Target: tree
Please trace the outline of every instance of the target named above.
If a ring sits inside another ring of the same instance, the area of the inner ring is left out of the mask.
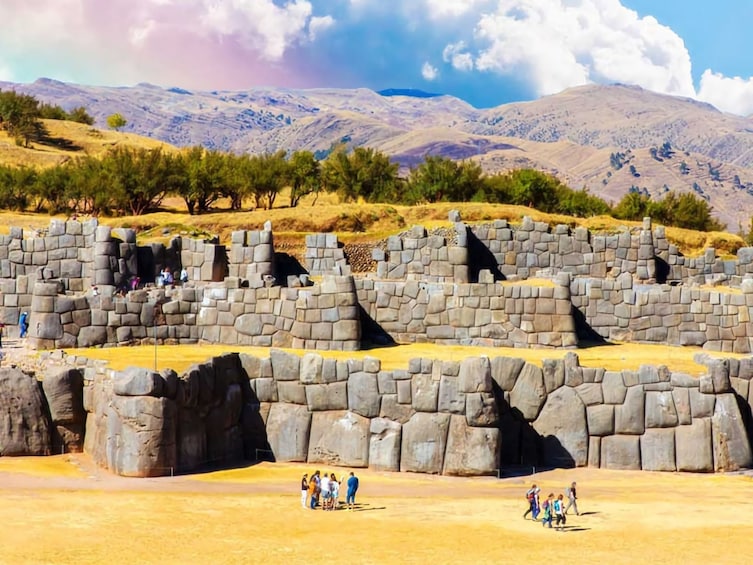
[[[13,91],[0,91],[0,128],[4,129],[15,139],[17,144],[28,147],[31,141],[40,139],[46,135],[46,131],[40,119],[39,102],[32,96],[24,94],[19,94]]]
[[[296,207],[302,197],[314,193],[318,194],[321,187],[321,165],[310,151],[299,150],[293,153],[288,160],[289,170],[289,179],[291,183],[290,202],[290,207]]]
[[[447,158],[436,156],[427,156],[417,168],[412,169],[408,178],[406,199],[411,203],[424,202],[452,201],[465,202],[470,201],[480,190],[483,194],[484,185],[480,166],[476,163],[465,161],[459,163]]]
[[[362,198],[369,202],[379,202],[394,201],[397,197],[398,173],[398,165],[391,162],[388,156],[371,148],[356,147],[351,154],[347,153],[344,146],[339,146],[331,153],[323,165],[323,184],[327,190],[336,192],[342,201],[347,202]]]
[[[251,184],[257,208],[272,209],[278,194],[286,184],[288,179],[288,164],[285,158],[286,153],[284,149],[272,154],[268,153],[251,157],[251,166],[249,170],[251,174]]]
[[[118,131],[122,128],[127,124],[127,120],[119,113],[115,113],[109,116],[106,119],[108,127],[117,131]]]

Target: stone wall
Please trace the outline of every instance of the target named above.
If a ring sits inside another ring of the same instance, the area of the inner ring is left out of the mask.
[[[720,287],[716,289],[665,285],[636,285],[628,274],[612,279],[573,279],[571,286],[572,303],[582,314],[590,329],[602,337],[610,340],[699,346],[712,350],[749,354],[753,349],[753,325],[750,320],[753,306],[753,280],[745,280],[740,288]]]
[[[6,393],[0,400],[0,455],[40,455],[84,449],[101,465],[124,476],[153,476],[222,466],[272,453],[274,460],[454,475],[483,475],[522,465],[698,472],[728,471],[751,466],[751,417],[753,360],[697,358],[709,368],[700,379],[658,366],[643,366],[637,371],[611,371],[581,366],[572,352],[560,360],[545,360],[542,367],[511,357],[469,357],[458,361],[415,358],[403,369],[386,369],[374,358],[334,360],[312,352],[301,356],[272,348],[268,357],[228,354],[189,368],[183,375],[132,368],[119,373],[78,357],[53,356],[63,363],[49,366],[42,383],[14,368],[0,368],[0,383]],[[23,402],[5,402],[1,399],[23,398]]]
[[[360,348],[361,326],[356,291],[352,277],[326,276],[319,285],[304,288],[266,287],[259,280],[256,287],[240,288],[240,279],[227,279],[224,283],[196,286],[140,289],[121,296],[114,295],[112,286],[101,287],[96,294],[91,291],[81,296],[63,295],[60,281],[40,281],[35,283],[29,323],[29,335],[33,345],[40,349],[141,344],[161,343],[188,344],[204,341],[215,343],[320,349],[355,350]]]
[[[245,279],[253,282],[264,281],[273,282],[276,272],[274,243],[271,225],[268,221],[262,231],[236,231],[231,234],[231,249],[228,263],[229,267],[228,272],[230,276]],[[221,281],[224,277],[219,277],[213,280]]]
[[[430,282],[439,282],[452,281],[461,283],[471,281],[470,277],[467,232],[465,224],[456,223],[455,244],[449,244],[447,238],[441,235],[429,235],[423,226],[414,226],[409,235],[404,237],[390,236],[387,240],[386,251],[375,249],[373,257],[377,264],[377,277],[384,279],[395,279],[418,280]]]
[[[505,285],[498,283],[469,283],[465,284],[393,281],[362,279],[356,282],[360,305],[368,316],[376,322],[380,331],[387,332],[396,342],[429,342],[452,345],[482,345],[500,347],[571,347],[577,345],[576,327],[571,312],[569,277],[559,278],[561,284],[549,286]],[[366,334],[366,338],[374,341],[373,336]]]
[[[313,276],[319,276],[327,274],[334,274],[347,275],[351,274],[351,270],[346,258],[343,245],[339,242],[336,234],[328,233],[317,233],[315,234],[308,234],[305,239],[306,247],[304,257],[305,267],[309,274]]]

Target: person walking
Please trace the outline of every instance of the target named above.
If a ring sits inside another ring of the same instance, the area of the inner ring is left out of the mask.
[[[567,490],[569,502],[565,510],[565,516],[570,509],[572,507],[577,515],[580,516],[577,504],[576,482],[572,482],[571,486]]]
[[[308,488],[308,481],[307,479],[308,475],[304,472],[301,482],[301,504],[303,508],[307,508]]]
[[[355,498],[357,491],[359,487],[359,479],[353,474],[355,473],[351,471],[347,483],[347,489],[346,502],[348,506],[348,510],[353,510],[355,506]]]
[[[566,523],[566,517],[564,511],[564,506],[563,495],[561,494],[555,499],[553,504],[554,508],[554,512],[556,521],[555,528],[559,531],[563,531]]]
[[[527,519],[528,514],[532,514],[532,519],[535,520],[538,513],[536,510],[536,495],[538,488],[536,484],[533,484],[531,488],[526,492],[525,496],[528,503],[528,508],[522,518]]]
[[[23,311],[19,318],[19,338],[25,338],[27,334],[28,330],[28,312]]]
[[[554,494],[550,493],[547,498],[543,503],[542,507],[543,513],[542,522],[542,526],[552,528],[553,508]]]

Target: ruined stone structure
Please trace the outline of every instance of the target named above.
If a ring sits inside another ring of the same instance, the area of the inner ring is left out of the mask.
[[[308,235],[303,265],[275,249],[272,229],[234,232],[229,249],[219,242],[176,237],[167,245],[138,246],[133,230],[104,227],[95,222],[53,221],[46,232],[27,238],[19,228],[0,238],[0,320],[13,327],[22,311],[30,312],[29,341],[39,349],[160,343],[193,344],[201,342],[315,350],[357,350],[365,342],[379,345],[400,342],[551,348],[574,347],[584,338],[702,346],[710,350],[749,353],[753,347],[753,248],[740,249],[736,260],[718,260],[712,248],[698,258],[686,259],[648,219],[641,228],[607,235],[525,220],[517,227],[503,221],[469,227],[451,213],[452,227],[432,234],[417,226],[373,250],[376,272],[352,274],[344,248],[333,234]],[[1,374],[0,385],[30,400],[19,415],[13,402],[0,404],[12,423],[0,435],[0,454],[45,453],[85,448],[102,465],[127,476],[157,475],[255,457],[259,450],[270,450],[276,459],[447,474],[490,474],[508,465],[527,464],[706,471],[750,466],[750,383],[753,367],[749,360],[709,363],[709,374],[699,380],[658,367],[617,373],[578,366],[576,356],[545,363],[543,369],[511,358],[473,358],[459,362],[419,359],[399,370],[383,370],[375,359],[335,361],[310,353],[301,358],[275,350],[265,360],[233,355],[212,360],[181,375],[133,369],[119,375],[95,367],[45,378],[43,391],[18,372]],[[154,284],[162,268],[190,273],[187,285],[159,287]],[[122,293],[136,276],[145,287]]]
[[[183,375],[132,368],[119,373],[74,357],[48,372],[42,383],[16,369],[0,369],[3,398],[22,398],[25,402],[0,402],[0,455],[45,454],[84,449],[102,466],[124,476],[155,476],[219,466],[271,456],[274,460],[451,475],[487,475],[517,465],[704,472],[733,470],[751,466],[750,423],[753,361],[699,359],[708,364],[708,375],[698,378],[671,372],[662,366],[643,366],[637,371],[610,371],[579,366],[577,355],[570,353],[562,360],[548,360],[540,367],[512,357],[472,357],[457,361],[415,358],[404,368],[386,371],[375,358],[333,360],[312,352],[299,356],[273,348],[267,358],[230,353],[189,368]]]

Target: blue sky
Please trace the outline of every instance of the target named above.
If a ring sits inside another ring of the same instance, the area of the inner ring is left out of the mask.
[[[416,88],[455,95],[481,107],[534,98],[586,83],[629,83],[662,93],[692,97],[711,103],[724,111],[744,115],[753,114],[753,58],[747,56],[748,26],[753,20],[753,3],[749,0],[488,0],[3,0],[0,4],[0,20],[5,23],[0,39],[0,79],[26,83],[43,76],[76,83],[122,85],[144,82],[195,89],[243,89],[257,86],[320,87]]]

